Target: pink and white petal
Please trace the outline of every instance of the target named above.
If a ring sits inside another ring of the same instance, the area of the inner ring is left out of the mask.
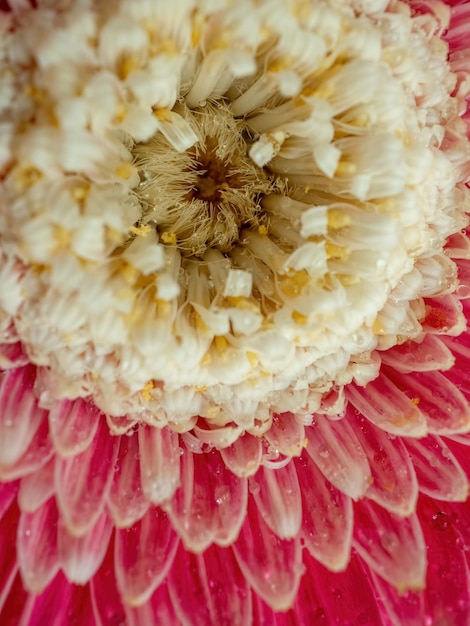
[[[302,518],[302,506],[301,493],[295,465],[292,461],[285,466],[275,470],[262,467],[254,477],[249,479],[249,489],[252,494],[260,512],[264,520],[268,525],[280,538],[292,538],[296,536],[300,529]]]
[[[41,467],[35,472],[29,474],[21,479],[18,495],[18,503],[22,511],[27,512],[33,512],[53,495],[55,490],[54,476],[55,466],[55,459],[51,458],[46,464]]]
[[[304,569],[302,563],[302,551],[300,543],[300,537],[290,540],[281,539],[269,528],[262,518],[251,496],[248,501],[248,513],[238,538],[233,545],[234,553],[241,570],[255,592],[275,610],[282,611],[287,609],[293,604]]]
[[[168,585],[165,580],[154,592],[149,601],[140,606],[125,606],[126,622],[126,626],[182,626],[181,622],[178,618],[169,594]],[[118,624],[125,622],[115,622]]]
[[[33,438],[24,454],[14,463],[7,468],[0,472],[1,479],[7,481],[15,480],[17,478],[33,475],[41,469],[53,456],[54,452],[51,440],[49,434],[49,427],[46,419],[44,419],[34,434]]]
[[[429,616],[426,616],[425,608],[424,591],[415,592],[410,590],[404,593],[399,593],[396,588],[388,583],[370,568],[369,574],[372,584],[390,619],[391,625],[396,626],[415,626],[429,624]]]
[[[125,603],[132,605],[141,605],[148,601],[153,592],[164,580],[173,563],[179,541],[178,537],[171,525],[167,515],[162,509],[152,506],[143,517],[130,528],[116,530],[114,555],[115,559],[115,571],[118,588]]]
[[[213,450],[207,453],[196,454],[186,451],[182,456],[182,484],[166,507],[173,525],[183,540],[187,548],[195,552],[201,552],[214,542],[222,546],[231,544],[237,536],[245,517],[248,494],[247,479],[236,476],[226,467],[218,451]]]
[[[78,609],[80,613],[80,626],[94,626],[91,603],[87,588],[76,587],[70,584],[60,571],[51,584],[49,584],[39,596],[30,595],[26,600],[18,626],[42,626],[46,616],[48,626],[61,626],[71,623],[70,617],[76,615]]]
[[[433,434],[448,435],[466,432],[470,429],[470,406],[462,392],[443,374],[439,372],[434,372],[403,374],[388,370],[388,375],[400,389],[414,399],[426,421],[428,432]],[[452,372],[448,375],[452,376]]]
[[[417,590],[424,588],[426,570],[426,548],[423,535],[419,521],[416,515],[403,518],[390,513],[370,500],[364,499],[355,504],[354,510],[355,520],[353,536],[353,546],[364,561],[379,575],[402,592],[410,589]]]
[[[435,502],[423,494],[418,504],[418,513],[421,521],[428,550],[429,563],[427,572],[425,596],[426,613],[433,616],[435,624],[452,624],[452,626],[467,626],[470,622],[470,580],[468,563],[465,555],[466,543],[466,537],[461,536],[458,526],[453,517],[452,512],[454,505],[450,506],[448,512],[446,503]],[[464,515],[468,516],[468,508]]]
[[[271,428],[265,433],[265,437],[272,447],[279,451],[283,455],[292,457],[300,455],[305,445],[305,429],[304,425],[297,421],[292,413],[285,413],[281,414],[276,414],[273,416]]]
[[[336,421],[331,420],[325,416],[317,415],[310,427],[305,430],[308,443],[306,450],[326,478],[342,492],[354,499],[361,497],[366,491],[372,480],[370,468],[364,451],[355,433],[353,426],[347,418]]]
[[[74,456],[82,452],[88,448],[95,436],[100,420],[104,419],[102,414],[93,403],[92,403],[79,398],[75,400],[65,400],[54,402],[49,411],[49,423],[52,440],[57,451],[62,457]]]
[[[353,508],[351,499],[333,486],[323,475],[309,455],[304,452],[300,459],[296,459],[295,463],[302,496],[302,521],[301,536],[307,549],[312,556],[333,572],[345,569],[350,557],[353,526]]]
[[[363,387],[358,387],[352,383],[346,388],[346,395],[351,404],[367,419],[380,428],[394,435],[423,436],[427,431],[426,421],[413,400],[405,395],[382,370],[378,378]]]
[[[16,464],[26,452],[34,438],[36,432],[43,421],[47,419],[47,412],[39,407],[37,399],[34,394],[33,389],[35,378],[35,368],[29,366],[15,369],[0,372],[0,477]]]
[[[32,513],[21,513],[17,531],[17,556],[21,574],[25,586],[31,593],[40,593],[47,587],[57,574],[60,565],[58,556],[57,539],[58,512],[55,500],[52,498]]]
[[[414,512],[418,494],[418,484],[415,472],[407,450],[400,438],[393,437],[388,433],[378,428],[361,416],[354,417],[350,411],[351,420],[356,419],[356,427],[355,431],[366,453],[371,470],[373,482],[366,491],[365,496],[390,511],[400,516],[406,516]]]
[[[0,483],[0,519],[9,508],[12,502],[16,499],[18,491],[20,485],[20,481],[11,481],[13,482]]]
[[[420,491],[431,497],[445,501],[465,501],[468,496],[469,486],[467,475],[449,448],[439,436],[430,435],[422,439],[406,439],[405,443],[411,458],[418,479]]]
[[[70,533],[78,536],[83,535],[94,525],[103,510],[113,475],[119,443],[119,439],[109,434],[105,418],[101,418],[95,437],[89,447],[83,452],[71,458],[64,458],[56,457],[55,470],[55,482],[58,505],[64,520]]]
[[[425,334],[421,342],[409,340],[402,344],[380,353],[382,362],[395,370],[406,374],[417,371],[423,372],[437,370],[447,370],[451,368],[455,360],[451,351],[440,337],[430,334]]]
[[[11,489],[10,492],[13,496],[9,501],[9,505],[5,507],[7,500],[4,493],[2,500],[2,514],[0,518],[0,553],[1,557],[0,578],[0,623],[3,623],[1,615],[2,608],[5,604],[18,571],[16,547],[14,539],[14,534],[18,524],[19,512],[16,502],[14,500],[15,490]]]
[[[262,455],[262,449],[261,438],[246,433],[230,446],[221,450],[220,453],[226,465],[233,473],[242,478],[252,476],[256,473],[261,463]]]
[[[155,504],[160,504],[171,498],[180,483],[180,450],[178,434],[167,428],[160,429],[155,427],[141,426],[138,432],[140,456],[140,467],[143,493],[148,500]]]
[[[456,296],[452,294],[437,298],[426,298],[425,303],[425,319],[421,322],[424,332],[432,334],[458,336],[463,332],[466,326],[466,321],[462,309],[462,304]]]
[[[178,616],[184,626],[205,626],[212,624],[219,626],[244,626],[252,623],[251,593],[248,583],[239,566],[231,548],[223,548],[213,545],[202,554],[198,555],[188,552],[181,544],[169,576],[169,593]]]
[[[150,505],[144,494],[142,487],[139,451],[139,437],[134,432],[131,436],[120,436],[119,450],[110,490],[108,494],[107,502],[110,513],[115,525],[119,528],[129,527],[143,517]]]
[[[0,623],[5,626],[32,626],[25,621],[21,622],[21,617],[30,594],[25,589],[19,571],[14,579],[6,598],[2,598],[2,605],[0,608]]]
[[[101,566],[93,578],[90,583],[90,588],[93,611],[96,626],[126,625],[126,618],[116,581],[114,565],[114,542],[112,539],[109,544],[108,551]],[[146,624],[142,622],[142,626]]]
[[[0,343],[0,369],[4,370],[12,368],[18,368],[27,365],[30,361],[29,357],[25,353],[22,345],[20,341],[12,343]]]
[[[108,547],[113,528],[113,524],[106,513],[102,513],[93,526],[85,535],[78,537],[71,535],[63,523],[59,522],[58,529],[58,550],[60,565],[68,580],[79,585],[84,585],[92,578],[102,563]]]

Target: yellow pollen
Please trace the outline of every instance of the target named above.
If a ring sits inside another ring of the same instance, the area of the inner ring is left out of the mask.
[[[268,234],[268,230],[266,226],[264,225],[260,225],[258,228],[258,233],[262,236],[267,236]]]
[[[227,340],[224,336],[220,335],[216,335],[214,338],[215,347],[219,355],[221,355],[226,352],[229,346],[229,344]]]
[[[121,178],[125,180],[128,180],[136,171],[133,165],[129,163],[123,163],[116,168],[116,174]]]
[[[127,262],[123,261],[120,269],[120,273],[126,283],[130,285],[134,284],[138,277],[140,272],[133,266]]]
[[[374,322],[373,325],[372,330],[374,334],[379,335],[385,335],[387,331],[382,321],[377,318]]]
[[[342,228],[351,224],[351,218],[346,214],[344,212],[337,209],[333,209],[328,211],[328,227],[336,229]]]
[[[280,281],[280,287],[282,291],[286,296],[294,298],[300,296],[305,286],[309,285],[310,279],[308,273],[304,270],[302,270],[287,276]]]
[[[71,189],[71,194],[73,198],[76,202],[81,203],[87,198],[89,190],[89,186],[85,184],[80,184]]]
[[[124,55],[121,59],[118,65],[117,70],[118,75],[121,80],[125,80],[131,73],[135,71],[141,67],[141,62],[140,58],[136,55]]]
[[[154,389],[154,385],[153,381],[149,380],[145,385],[141,391],[141,394],[143,398],[147,401],[151,399],[151,394],[150,392]]]
[[[161,240],[166,244],[173,244],[173,245],[177,243],[177,238],[176,233],[166,231],[161,234]]]
[[[350,249],[344,246],[340,246],[330,242],[331,241],[326,241],[325,245],[325,249],[326,253],[328,259],[332,259],[343,260],[347,259],[350,254]]]
[[[358,284],[361,280],[361,279],[358,275],[350,274],[337,274],[336,276],[343,286],[350,286]]]
[[[153,115],[159,120],[165,122],[170,122],[172,118],[170,110],[166,109],[157,109],[153,111]]]
[[[148,235],[152,230],[151,226],[147,224],[141,224],[138,226],[133,226],[128,230],[134,234],[138,236],[145,237],[149,236]]]
[[[349,176],[355,174],[357,170],[357,166],[353,163],[347,161],[339,160],[335,173],[335,176]]]
[[[294,310],[291,315],[292,318],[295,323],[299,325],[306,325],[308,322],[308,317]]]
[[[203,386],[199,386],[197,385],[193,387],[196,392],[203,392],[207,391],[208,387],[204,385]]]

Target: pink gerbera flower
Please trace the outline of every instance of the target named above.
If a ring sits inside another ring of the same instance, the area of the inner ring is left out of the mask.
[[[466,121],[470,82],[469,4],[424,0],[172,0],[13,0],[0,4],[0,448],[0,621],[1,625],[255,625],[467,625],[470,621],[468,476],[470,472],[469,340],[470,248],[468,233],[470,150]]]

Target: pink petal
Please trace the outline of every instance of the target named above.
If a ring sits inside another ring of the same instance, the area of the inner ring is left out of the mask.
[[[47,416],[46,411],[38,407],[38,403],[33,391],[35,376],[35,368],[29,366],[21,368],[0,372],[0,476],[7,472],[25,454],[34,438],[36,432]]]
[[[219,626],[244,626],[251,623],[251,594],[249,586],[235,559],[231,549],[211,546],[201,556],[187,552],[181,544],[168,580],[170,595],[178,616],[184,626],[207,626],[211,624]]]
[[[18,491],[20,481],[16,481],[14,482],[0,483],[0,519],[9,508],[11,504],[16,498]]]
[[[420,490],[424,493],[436,499],[447,501],[465,501],[469,492],[468,477],[449,448],[440,437],[430,435],[422,439],[409,439],[405,442],[418,478]]]
[[[398,435],[419,436],[426,434],[426,421],[413,400],[406,396],[382,370],[378,378],[363,387],[358,387],[354,384],[350,384],[346,389],[346,395],[352,405],[370,421],[380,428],[392,434]]]
[[[55,501],[53,497],[32,513],[21,513],[17,533],[17,548],[18,560],[22,577],[26,588],[31,592],[38,593],[45,589],[54,578],[59,569],[59,563],[57,545],[57,533],[58,513]]]
[[[413,373],[404,375],[397,372],[389,371],[389,375],[395,384],[415,400],[420,411],[425,418],[430,433],[443,435],[466,432],[470,427],[470,406],[463,394],[446,376],[439,372]]]
[[[420,372],[438,370],[446,370],[452,367],[454,360],[452,353],[445,343],[437,336],[430,334],[425,334],[421,342],[414,341],[410,340],[389,350],[380,353],[381,357],[383,363],[402,373],[410,373],[416,371]]]
[[[239,477],[248,477],[254,475],[257,471],[260,465],[262,457],[262,451],[261,438],[246,433],[230,446],[221,450],[220,452],[225,463],[230,470]]]
[[[284,467],[274,470],[261,467],[256,476],[250,479],[249,488],[264,520],[268,525],[280,538],[292,538],[296,536],[300,529],[302,517],[302,508],[301,495],[295,464],[291,462]]]
[[[124,610],[120,598],[120,594],[118,590],[115,577],[114,562],[114,541],[111,540],[108,551],[102,564],[98,571],[90,582],[90,588],[93,612],[96,622],[96,626],[114,626],[127,625]],[[146,626],[144,621],[140,626]]]
[[[332,571],[339,571],[345,568],[349,560],[351,547],[353,524],[353,509],[351,499],[335,488],[324,477],[309,455],[305,453],[295,462],[302,496],[302,524],[301,535],[307,549],[311,555]]]
[[[390,626],[382,617],[377,604],[374,590],[370,585],[361,560],[353,553],[347,569],[344,573],[332,573],[326,569],[305,551],[304,561],[306,568],[306,573],[302,579],[297,598],[293,608],[289,613],[293,615],[289,625],[298,626]]]
[[[266,440],[277,450],[282,454],[289,456],[300,456],[305,444],[305,429],[303,425],[297,421],[292,413],[274,414],[271,427],[265,434]]]
[[[58,550],[61,567],[70,582],[82,585],[89,581],[94,575],[100,566],[106,553],[113,528],[112,523],[106,513],[102,513],[91,529],[84,535],[80,537],[71,536],[64,524],[59,523],[58,530]]]
[[[125,602],[134,605],[144,604],[149,599],[153,592],[163,581],[172,565],[179,542],[178,537],[174,531],[165,512],[157,507],[151,507],[142,519],[129,529],[121,529],[116,532],[115,545],[115,570],[117,582],[121,595]]]
[[[33,512],[53,495],[55,490],[54,477],[55,459],[51,458],[48,462],[36,471],[22,478],[18,495],[18,502],[22,511],[29,512]]]
[[[44,591],[40,596],[28,596],[21,618],[20,626],[43,626],[46,615],[47,626],[60,626],[71,624],[74,617],[79,615],[80,626],[96,626],[93,619],[92,608],[88,588],[76,587],[70,584],[60,572],[54,580]]]
[[[325,416],[316,416],[312,424],[306,431],[308,443],[306,450],[326,478],[341,491],[354,499],[361,497],[365,492],[372,480],[369,465],[365,454],[352,426],[347,418],[336,421],[331,420]]]
[[[431,624],[425,614],[424,592],[418,592],[408,591],[404,593],[399,593],[396,588],[385,581],[372,570],[370,570],[371,581],[376,590],[377,597],[379,597],[391,619],[393,625],[402,626],[416,626],[420,625]]]
[[[120,437],[119,451],[114,473],[108,497],[108,506],[115,525],[120,528],[129,527],[144,516],[150,505],[144,494],[142,487],[139,451],[139,439],[137,433],[130,436],[125,435]]]
[[[91,444],[85,451],[73,457],[64,459],[57,457],[55,467],[55,481],[58,504],[64,520],[70,532],[78,536],[86,533],[94,524],[103,510],[107,494],[109,490],[114,470],[119,443],[119,439],[109,434],[105,418],[100,418],[96,435]]]
[[[21,616],[29,594],[24,588],[23,582],[19,573],[19,571],[8,589],[8,586],[1,595],[0,612],[0,624],[7,626],[30,626],[26,623],[21,621]]]
[[[196,455],[187,451],[182,455],[182,484],[171,501],[166,505],[172,523],[189,549],[196,552],[204,551],[213,541],[219,545],[230,545],[237,536],[245,516],[247,499],[247,479],[237,477],[226,467],[218,451],[213,451]]]
[[[416,515],[412,515],[406,518],[402,518],[390,513],[370,500],[363,499],[355,505],[355,518],[353,540],[353,545],[361,557],[375,572],[397,588],[401,592],[411,589],[415,590],[423,588],[426,574],[426,552],[424,540],[420,525]]]
[[[414,512],[418,494],[418,484],[415,472],[407,450],[400,438],[396,438],[376,427],[363,417],[355,417],[357,426],[355,431],[366,453],[372,473],[373,482],[366,491],[366,496],[388,510],[400,516],[406,516]]]
[[[62,457],[74,456],[82,452],[88,448],[95,435],[99,423],[103,418],[102,413],[91,403],[80,398],[72,401],[68,400],[57,401],[53,404],[49,413],[49,423],[51,435],[56,449]]]
[[[426,582],[427,587],[425,593],[426,611],[428,615],[432,615],[435,624],[452,624],[452,626],[467,626],[470,622],[470,581],[468,565],[465,557],[466,541],[468,536],[462,537],[459,532],[458,520],[454,519],[451,507],[446,513],[446,505],[432,501],[426,496],[421,497],[418,507],[419,516],[422,522],[429,558]],[[468,520],[468,506],[461,512]]]
[[[155,427],[144,426],[139,428],[138,432],[140,455],[140,467],[143,492],[146,498],[155,504],[159,504],[171,498],[180,483],[180,451],[178,435],[167,428],[160,429]]]
[[[294,601],[303,570],[300,538],[289,540],[282,539],[275,535],[262,519],[252,498],[248,499],[248,514],[241,529],[239,537],[233,545],[234,553],[241,570],[253,589],[258,594],[275,610],[285,610],[291,606]]]
[[[16,489],[10,489],[9,491],[13,497],[11,498],[8,506],[5,506],[8,498],[5,498],[5,486],[1,484],[0,488],[3,493],[1,498],[2,510],[0,520],[0,553],[1,557],[0,578],[0,613],[5,603],[18,571],[16,548],[14,537],[15,530],[18,523],[19,511],[16,503],[14,499]],[[0,614],[0,623],[4,623],[2,619]]]
[[[34,434],[33,438],[24,454],[14,463],[2,472],[2,479],[10,481],[20,477],[25,477],[40,471],[42,467],[52,458],[54,452],[50,438],[47,420],[44,419]]]
[[[126,626],[158,626],[180,626],[181,622],[177,617],[173,604],[170,599],[167,582],[163,582],[155,591],[148,602],[140,606],[135,607],[131,606],[126,606],[125,611],[127,619]]]

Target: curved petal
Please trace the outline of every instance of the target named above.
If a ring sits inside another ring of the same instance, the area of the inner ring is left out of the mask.
[[[298,422],[292,413],[285,413],[281,414],[274,414],[271,427],[265,434],[266,440],[277,450],[282,454],[291,457],[300,455],[305,445],[305,429],[304,425]]]
[[[248,477],[254,475],[257,471],[261,463],[262,455],[262,451],[261,438],[246,433],[230,446],[221,450],[220,452],[223,459],[228,468],[235,474],[240,477]]]
[[[80,398],[73,400],[65,400],[54,402],[49,412],[49,423],[51,435],[55,448],[62,457],[74,456],[82,452],[88,448],[95,435],[100,420],[103,419],[103,415],[95,405]]]
[[[242,572],[254,590],[258,594],[275,610],[285,610],[291,606],[294,601],[303,570],[300,538],[289,540],[282,539],[275,535],[263,520],[251,496],[248,501],[248,513],[237,540],[233,545],[233,551]]]
[[[302,495],[302,521],[301,536],[309,553],[331,571],[339,571],[345,568],[350,558],[353,524],[353,508],[351,499],[338,490],[325,478],[309,455],[305,453],[296,461],[297,474]]]
[[[11,499],[5,497],[5,493],[3,493],[0,521],[0,553],[1,557],[0,578],[0,623],[2,623],[1,611],[8,597],[18,571],[17,555],[15,542],[12,536],[12,530],[18,526],[19,511],[16,503],[14,500],[16,489],[11,489],[8,493],[12,495]]]
[[[268,525],[280,538],[292,538],[296,536],[300,528],[302,519],[302,507],[301,494],[295,466],[292,461],[285,466],[278,469],[272,470],[262,466],[257,474],[249,482],[249,489],[252,494],[260,512],[264,520]]]
[[[138,432],[140,456],[140,467],[143,493],[148,500],[155,504],[159,504],[171,498],[180,483],[180,451],[178,435],[167,428],[162,429],[148,426],[141,426]]]
[[[116,532],[115,545],[115,572],[118,587],[125,602],[134,605],[144,604],[165,578],[173,563],[179,540],[171,525],[166,513],[157,507],[151,507],[142,519],[128,529],[121,529]]]
[[[369,464],[366,456],[352,426],[347,418],[336,421],[331,420],[325,416],[316,416],[311,426],[306,431],[308,443],[306,450],[326,478],[342,492],[354,499],[361,497],[366,491],[372,480]]]
[[[105,418],[100,418],[96,435],[88,448],[83,452],[73,457],[64,459],[56,456],[55,473],[55,482],[58,505],[70,533],[80,536],[85,534],[93,525],[101,514],[105,504],[105,499],[109,490],[114,470],[119,442],[118,438],[110,435]]]
[[[396,438],[376,427],[365,418],[357,416],[356,421],[357,428],[355,430],[369,461],[372,475],[372,483],[366,491],[365,496],[371,499],[391,512],[401,516],[407,516],[414,512],[418,494],[418,484],[415,472],[407,450],[403,443],[401,438]],[[350,414],[351,419],[355,418]]]
[[[39,427],[47,418],[47,411],[39,407],[33,391],[36,369],[30,365],[21,368],[0,372],[0,477],[5,473],[21,459],[28,449]]]
[[[346,396],[353,406],[367,419],[380,428],[392,434],[403,436],[422,436],[428,432],[425,419],[413,400],[405,395],[390,378],[385,375],[383,369],[378,378],[361,388],[352,383],[346,388]]]
[[[214,542],[220,545],[230,545],[236,538],[245,517],[248,490],[247,479],[237,477],[226,467],[218,451],[214,450],[208,453],[194,454],[187,451],[182,455],[182,484],[166,507],[172,523],[189,549],[196,552],[201,552]]]
[[[58,550],[61,567],[70,582],[83,585],[92,578],[100,566],[106,553],[113,528],[112,522],[106,513],[102,513],[93,526],[86,534],[80,537],[76,537],[70,534],[64,524],[59,523],[58,530]]]
[[[40,424],[33,437],[27,449],[21,457],[14,463],[0,472],[2,480],[9,481],[22,477],[23,478],[41,471],[41,469],[52,457],[54,453],[53,447],[50,438],[48,424],[45,418]]]
[[[418,479],[420,491],[436,499],[447,501],[465,501],[468,496],[469,486],[467,475],[449,448],[440,437],[431,435],[422,439],[407,439],[405,443],[411,458]]]
[[[55,458],[51,458],[47,463],[36,471],[22,478],[18,495],[18,502],[22,511],[31,512],[35,510],[50,498],[54,493],[55,488],[54,481]]]
[[[25,587],[32,593],[38,593],[44,590],[55,577],[59,569],[59,562],[57,546],[57,532],[58,514],[56,502],[52,498],[32,513],[21,513],[17,533],[17,546],[18,562]]]
[[[424,373],[417,372],[405,375],[390,370],[389,375],[395,384],[412,398],[425,418],[428,431],[433,434],[449,435],[467,432],[470,427],[470,406],[462,392],[442,373],[433,371]]]
[[[116,624],[126,624],[126,626],[145,626],[149,625],[162,626],[181,626],[181,623],[177,616],[169,594],[167,581],[159,585],[152,595],[149,601],[139,606],[125,606],[126,622],[116,622]],[[106,626],[103,622],[102,626]]]
[[[397,517],[371,501],[365,499],[355,504],[355,520],[353,538],[353,546],[364,561],[377,573],[401,592],[411,589],[415,590],[424,588],[426,570],[426,548],[420,524],[416,515],[412,515],[407,518]]]
[[[95,618],[96,626],[120,625],[126,623],[126,616],[121,602],[120,595],[116,582],[114,566],[114,542],[112,539],[109,544],[107,553],[101,566],[90,582],[90,588],[94,619]]]
[[[244,626],[251,623],[252,612],[250,588],[230,548],[221,548],[214,545],[208,548],[203,554],[197,555],[189,553],[181,544],[169,576],[169,592],[178,616],[184,626],[206,626],[211,623],[220,626]]]
[[[380,353],[381,358],[383,363],[402,373],[409,373],[418,371],[425,372],[425,371],[444,370],[451,368],[455,360],[450,349],[447,346],[439,337],[431,334],[425,334],[421,342],[409,340],[402,344]]]
[[[144,516],[150,505],[144,494],[142,486],[139,453],[139,441],[137,433],[120,437],[119,450],[114,473],[107,501],[109,510],[115,524],[119,528],[129,527]]]

